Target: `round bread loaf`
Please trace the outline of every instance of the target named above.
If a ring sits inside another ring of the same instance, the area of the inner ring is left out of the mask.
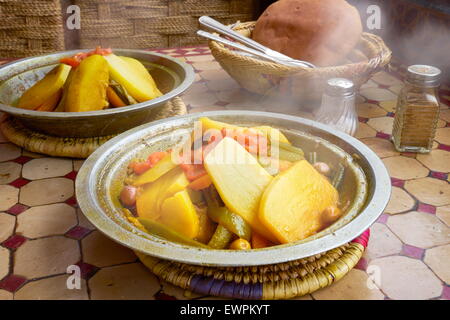
[[[331,66],[339,64],[344,58],[356,45],[361,37],[362,29],[361,19],[357,9],[349,4],[344,0],[281,0],[274,3],[267,8],[257,21],[252,36],[254,40],[274,50],[296,59],[308,61],[320,66]]]

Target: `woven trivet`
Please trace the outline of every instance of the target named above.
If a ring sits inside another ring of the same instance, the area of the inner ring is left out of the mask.
[[[351,242],[342,246],[314,256],[279,264],[245,267],[212,267],[191,265],[159,259],[136,252],[143,264],[161,279],[189,291],[204,295],[238,299],[261,299],[265,300],[276,299],[288,299],[303,296],[330,285],[339,280],[349,272],[358,262],[362,256],[369,240],[370,230],[366,230],[363,234]]]
[[[114,135],[98,137],[82,138],[69,138],[59,137],[37,132],[23,126],[19,121],[12,117],[7,117],[4,121],[0,123],[0,130],[9,141],[29,151],[57,157],[86,158],[101,145],[114,136]],[[174,116],[186,114],[188,110],[180,97],[176,97],[168,102],[155,117],[154,120],[157,120]]]

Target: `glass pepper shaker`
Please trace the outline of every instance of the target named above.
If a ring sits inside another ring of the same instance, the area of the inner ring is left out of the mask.
[[[315,116],[315,120],[333,127],[350,135],[354,135],[358,126],[358,117],[355,108],[355,88],[354,84],[351,80],[343,78],[332,78],[327,81],[320,108],[318,110]]]
[[[392,139],[396,149],[401,152],[412,152],[427,153],[431,151],[439,117],[439,113],[440,107],[438,95],[438,88],[440,84],[440,79],[441,71],[436,67],[424,65],[411,65],[407,70],[405,85],[400,92],[396,108],[392,135]]]

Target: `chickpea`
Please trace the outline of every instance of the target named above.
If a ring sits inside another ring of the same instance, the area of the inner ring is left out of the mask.
[[[247,240],[240,238],[235,240],[230,244],[229,248],[233,250],[249,250],[251,249],[251,245],[250,244]]]
[[[313,166],[318,172],[326,176],[327,175],[330,173],[330,168],[327,163],[321,162],[316,162]]]
[[[134,206],[136,202],[137,188],[127,185],[122,190],[119,197],[122,204],[123,205],[126,207],[130,207]]]

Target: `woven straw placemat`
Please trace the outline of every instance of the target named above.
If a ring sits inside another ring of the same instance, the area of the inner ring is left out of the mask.
[[[226,298],[258,300],[287,299],[303,296],[330,285],[339,280],[349,272],[358,262],[362,256],[367,245],[370,235],[370,230],[366,230],[363,234],[351,242],[342,246],[314,256],[280,264],[246,267],[212,267],[191,265],[159,259],[136,252],[137,255],[144,265],[160,278],[172,284],[195,293]]]
[[[101,145],[115,135],[108,136],[84,138],[67,138],[48,135],[31,130],[22,125],[18,120],[12,117],[8,117],[4,121],[0,123],[0,130],[9,141],[29,151],[57,157],[86,158]],[[168,102],[155,117],[154,120],[157,120],[174,116],[186,114],[187,110],[186,106],[180,97],[176,97]]]

